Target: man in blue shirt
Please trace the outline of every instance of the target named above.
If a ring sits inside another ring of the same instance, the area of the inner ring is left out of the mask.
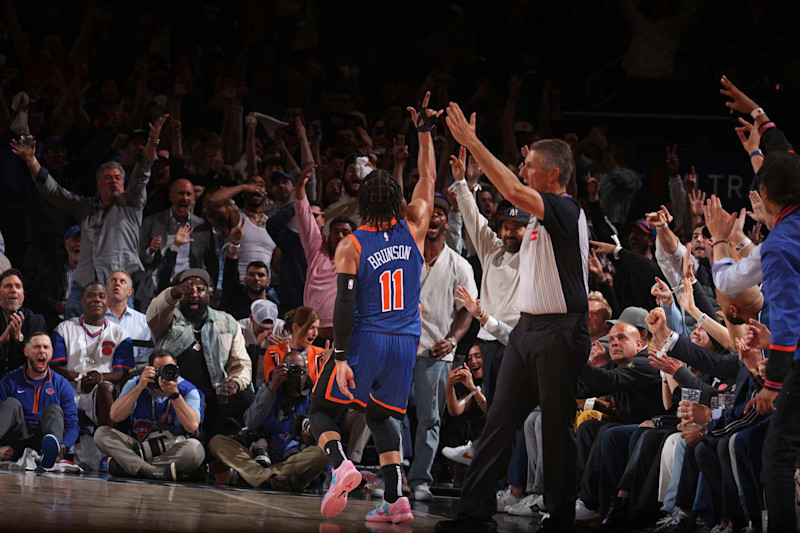
[[[201,442],[191,436],[196,434],[201,424],[204,398],[196,386],[178,376],[179,370],[172,354],[161,351],[152,354],[143,372],[126,383],[119,398],[111,405],[110,416],[115,424],[130,419],[132,436],[107,426],[99,427],[94,436],[97,447],[109,456],[108,472],[116,476],[129,475],[161,480],[176,480],[179,475],[184,475],[199,467],[206,456]]]
[[[755,407],[760,415],[774,412],[764,443],[762,479],[765,488],[770,530],[794,530],[796,526],[794,491],[795,460],[800,450],[800,351],[797,346],[800,334],[800,248],[800,155],[784,151],[777,151],[767,154],[757,176],[761,196],[768,215],[775,218],[773,229],[762,245],[761,256],[764,295],[770,306],[770,337],[764,386],[746,408]]]
[[[28,336],[23,350],[26,360],[23,366],[8,373],[0,382],[0,445],[0,460],[10,460],[20,457],[25,447],[34,447],[41,440],[42,467],[51,468],[76,441],[79,434],[78,415],[72,388],[64,377],[51,371],[49,365],[54,350],[49,335],[41,330]]]

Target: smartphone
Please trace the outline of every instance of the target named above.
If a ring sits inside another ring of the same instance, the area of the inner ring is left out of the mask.
[[[34,140],[34,136],[32,135],[21,135],[20,138],[20,142],[22,145],[32,149],[33,147]]]
[[[453,360],[452,369],[457,369],[465,365],[465,355],[461,354],[456,354]]]

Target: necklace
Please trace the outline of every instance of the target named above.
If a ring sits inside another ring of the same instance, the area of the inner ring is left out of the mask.
[[[435,256],[429,261],[425,261],[426,270],[429,271],[431,270],[433,265],[438,258],[442,253],[444,251],[444,247],[439,253]]]
[[[100,339],[98,339],[105,330],[108,325],[108,320],[104,318],[104,322],[101,328],[97,331],[93,333],[89,331],[85,324],[83,316],[79,317],[79,323],[83,331],[86,338],[87,353],[86,362],[87,363],[92,365],[97,364],[98,354],[98,350],[102,344]],[[92,345],[91,352],[89,349],[89,343],[96,338],[98,340]]]
[[[254,213],[249,211],[242,207],[242,211],[250,218],[254,219],[256,224],[260,227],[265,227],[267,218],[263,212],[256,212]]]
[[[195,339],[195,341],[192,347],[193,351],[200,351],[202,347],[200,334],[202,328],[198,329],[197,329],[193,327],[193,332]]]

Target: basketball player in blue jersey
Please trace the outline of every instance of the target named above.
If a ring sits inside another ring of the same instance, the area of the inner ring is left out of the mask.
[[[419,138],[418,168],[421,174],[411,201],[403,215],[403,195],[392,175],[382,170],[375,170],[366,177],[359,188],[358,201],[363,225],[339,244],[334,255],[339,277],[334,316],[334,356],[328,360],[313,392],[310,414],[311,428],[319,446],[327,453],[333,470],[330,486],[321,505],[322,516],[337,516],[346,506],[348,493],[359,486],[362,477],[351,462],[346,459],[335,420],[349,405],[365,409],[366,422],[372,434],[386,487],[383,502],[366,516],[366,521],[399,523],[414,520],[407,497],[402,497],[401,480],[400,421],[405,414],[421,330],[419,299],[424,240],[432,213],[436,168],[433,143],[430,130],[439,113],[427,108],[429,92],[423,102],[421,114],[409,107]]]

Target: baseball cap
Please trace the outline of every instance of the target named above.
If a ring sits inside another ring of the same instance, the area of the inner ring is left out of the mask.
[[[434,207],[438,207],[444,210],[445,214],[449,214],[450,204],[446,197],[439,193],[435,193],[434,198]]]
[[[630,324],[640,329],[644,329],[650,332],[650,329],[645,320],[649,313],[646,309],[639,307],[627,307],[622,312],[618,318],[613,320],[607,320],[606,324],[613,325],[621,323],[625,323]]]
[[[644,218],[635,221],[633,226],[655,239],[657,235],[656,229],[648,226]]]
[[[270,182],[273,183],[280,180],[290,180],[294,185],[295,181],[294,177],[287,173],[278,171],[273,171],[270,177]]]
[[[63,240],[67,240],[69,238],[73,238],[81,234],[81,229],[80,225],[75,225],[67,229]]]
[[[197,277],[203,280],[209,287],[211,283],[209,274],[205,270],[198,268],[191,268],[182,272],[178,281],[182,282],[191,277]]]
[[[278,309],[275,303],[266,299],[260,299],[253,302],[250,307],[251,315],[256,323],[261,324],[268,321],[274,324],[278,316]]]
[[[513,206],[504,210],[501,215],[500,219],[501,223],[507,220],[512,220],[520,223],[524,226],[527,226],[530,220],[530,214],[523,210]]]

